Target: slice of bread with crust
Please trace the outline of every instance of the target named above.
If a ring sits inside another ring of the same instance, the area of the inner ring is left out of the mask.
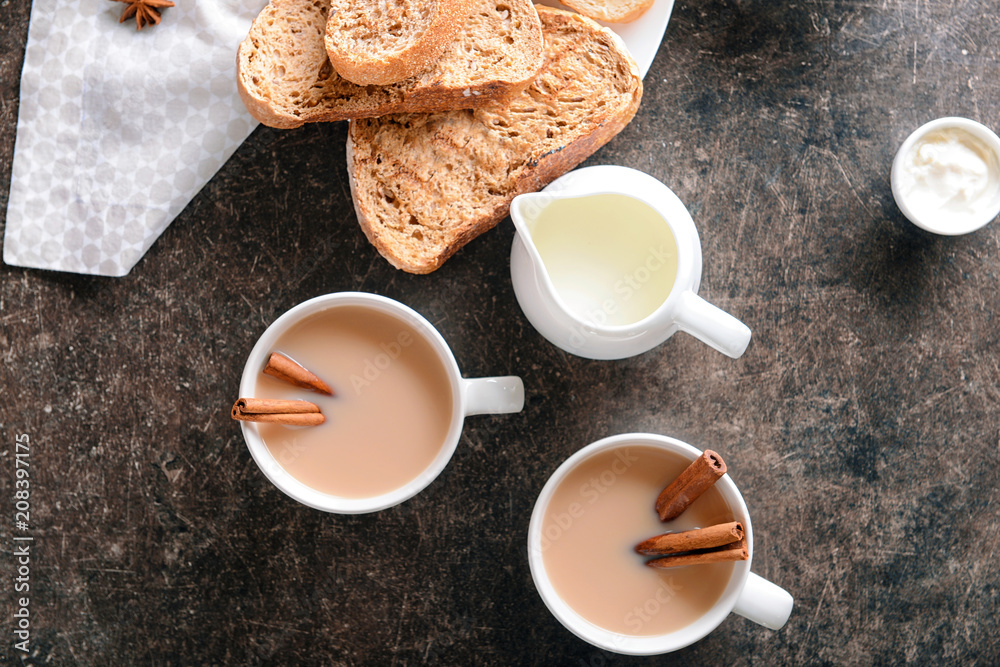
[[[617,23],[630,22],[637,19],[654,5],[654,0],[558,0],[563,4],[588,17],[597,20]]]
[[[543,43],[540,20],[530,0],[478,0],[460,35],[429,71],[389,86],[359,86],[346,81],[334,71],[326,52],[324,39],[330,0],[273,0],[255,19],[247,37],[240,45],[237,58],[237,74],[240,96],[251,114],[263,124],[278,128],[294,128],[308,122],[333,121],[401,113],[474,108],[511,97],[532,81],[542,64]]]
[[[456,38],[476,4],[475,0],[332,0],[325,35],[325,47],[334,69],[346,80],[361,85],[384,85],[398,82],[425,71],[437,61]]]
[[[507,215],[510,203],[517,194],[536,191],[584,160],[618,133],[633,118],[642,97],[642,84],[637,65],[618,36],[584,16],[538,5],[546,40],[545,64],[533,83],[506,104],[481,109],[432,114],[408,114],[352,121],[348,132],[347,159],[351,190],[359,223],[370,241],[392,265],[410,273],[431,273],[466,243],[491,228]]]

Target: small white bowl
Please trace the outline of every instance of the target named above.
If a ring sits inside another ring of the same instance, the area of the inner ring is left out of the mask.
[[[952,215],[944,214],[935,209],[918,208],[908,197],[903,185],[906,158],[917,143],[931,132],[952,129],[963,130],[981,142],[993,154],[994,162],[993,167],[1000,169],[1000,138],[990,129],[976,121],[959,117],[944,117],[926,123],[913,132],[900,147],[893,161],[891,173],[891,188],[895,201],[902,212],[912,223],[925,230],[936,234],[951,236],[967,234],[983,227],[1000,215],[1000,181],[990,197],[983,202],[978,211],[973,214]]]

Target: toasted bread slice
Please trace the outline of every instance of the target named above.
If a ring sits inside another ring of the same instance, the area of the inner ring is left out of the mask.
[[[654,0],[558,0],[563,4],[588,17],[596,20],[619,23],[634,21],[654,5]]]
[[[326,53],[324,39],[330,0],[274,0],[255,18],[248,35],[239,48],[237,74],[240,95],[252,116],[267,126],[292,129],[308,122],[344,120],[404,112],[426,112],[477,107],[508,98],[531,82],[542,64],[543,45],[540,20],[530,0],[476,0],[476,8],[466,21],[461,34],[429,71],[386,87],[358,86],[343,79],[333,68]]]
[[[332,0],[325,35],[325,45],[330,60],[337,73],[345,79],[359,85],[384,85],[398,82],[425,71],[439,59],[456,38],[476,5],[475,0]]]
[[[618,36],[591,20],[574,13],[538,6],[546,41],[545,64],[533,83],[507,104],[480,109],[433,114],[410,114],[352,121],[348,132],[347,159],[351,190],[359,223],[370,241],[391,264],[410,273],[431,273],[469,241],[493,227],[507,215],[510,203],[516,195],[537,190],[580,163],[619,132],[632,119],[641,101],[642,83],[637,66]]]

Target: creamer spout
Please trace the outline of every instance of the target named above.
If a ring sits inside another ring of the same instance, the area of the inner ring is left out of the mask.
[[[542,211],[553,199],[552,195],[541,193],[528,193],[516,196],[510,206],[510,215],[517,231],[523,238],[526,243],[533,246],[533,236],[535,225]]]

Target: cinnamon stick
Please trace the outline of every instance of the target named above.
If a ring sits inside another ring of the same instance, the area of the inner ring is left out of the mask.
[[[240,421],[246,421],[262,423],[274,423],[291,426],[317,426],[325,422],[325,417],[320,413],[315,413],[293,414],[286,413],[282,414],[246,414],[238,415],[234,414],[233,418]]]
[[[232,418],[241,421],[263,422],[299,426],[315,426],[325,422],[325,418],[321,413],[318,406],[308,401],[273,399],[241,398],[236,401],[232,409]]]
[[[744,529],[740,522],[735,521],[697,529],[674,533],[663,534],[647,539],[635,547],[636,552],[645,555],[662,555],[702,550],[714,548],[737,542],[744,539]]]
[[[691,565],[727,562],[742,561],[750,559],[745,539],[713,549],[704,551],[670,555],[652,560],[645,564],[651,567],[661,569]]]
[[[721,456],[712,450],[706,450],[693,462],[669,485],[661,492],[656,502],[656,509],[661,521],[668,521],[677,517],[704,492],[726,473],[727,468]]]
[[[323,380],[290,358],[280,353],[275,352],[271,354],[263,372],[278,379],[296,386],[333,396],[334,392]]]
[[[234,406],[234,412],[238,406],[243,413],[264,414],[270,414],[289,413],[293,414],[312,413],[319,413],[321,409],[315,404],[307,401],[299,400],[271,399],[247,398],[240,398]]]

